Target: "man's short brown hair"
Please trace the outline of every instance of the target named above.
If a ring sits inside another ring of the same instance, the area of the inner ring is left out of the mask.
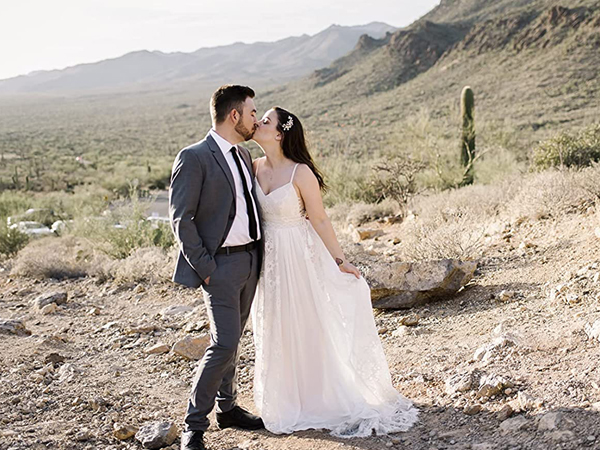
[[[211,98],[210,106],[211,116],[213,123],[218,124],[222,123],[233,109],[237,109],[241,116],[243,112],[242,105],[248,97],[254,98],[255,93],[249,86],[233,85],[223,85],[214,92]]]

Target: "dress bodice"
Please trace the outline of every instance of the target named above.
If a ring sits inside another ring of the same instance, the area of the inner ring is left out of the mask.
[[[255,179],[257,195],[262,214],[263,224],[266,228],[273,226],[297,226],[306,223],[306,214],[299,197],[293,184],[293,180],[298,164],[295,165],[290,181],[286,184],[272,191],[268,194],[264,193],[256,176]]]

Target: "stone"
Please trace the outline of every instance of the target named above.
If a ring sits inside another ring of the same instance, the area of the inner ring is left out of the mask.
[[[588,324],[586,324],[584,330],[588,337],[592,340],[596,340],[600,342],[600,320],[596,320],[592,325]]]
[[[475,388],[479,383],[481,373],[476,370],[470,371],[472,372],[459,373],[452,376],[445,381],[445,390],[448,395],[452,395],[459,392],[466,392],[470,390]]]
[[[138,427],[131,425],[126,425],[118,423],[113,423],[113,436],[120,440],[125,440],[129,439],[135,435],[139,430]]]
[[[504,290],[499,293],[497,297],[499,301],[506,302],[511,300],[515,298],[515,292],[513,291],[508,290]]]
[[[59,383],[68,382],[72,380],[77,373],[78,372],[76,368],[70,364],[66,363],[61,366],[58,370],[59,379]]]
[[[160,328],[154,324],[132,324],[126,333],[129,334],[134,334],[138,333],[141,334],[145,334],[150,333],[154,331],[158,331]]]
[[[44,306],[40,309],[40,313],[43,315],[47,315],[54,314],[58,309],[58,305],[57,307],[56,303],[51,303]]]
[[[160,343],[150,347],[145,351],[149,354],[160,354],[167,353],[170,351],[170,347],[168,345]]]
[[[145,425],[140,428],[135,435],[135,439],[140,442],[143,448],[152,449],[158,449],[172,445],[178,435],[178,428],[171,422],[153,422]]]
[[[33,299],[31,303],[39,309],[41,309],[45,306],[54,303],[57,305],[61,305],[67,302],[68,296],[67,292],[53,292],[51,293],[43,294]]]
[[[503,421],[507,419],[512,416],[513,412],[514,412],[513,409],[510,404],[506,404],[498,411],[497,416],[498,420]]]
[[[421,262],[395,262],[388,264],[382,264],[368,268],[364,271],[364,275],[371,287],[371,295],[372,303],[375,308],[390,309],[405,309],[425,304],[432,301],[451,298],[460,289],[473,278],[477,265],[476,261],[462,261],[454,259],[446,259]]]
[[[192,312],[195,309],[191,306],[183,305],[172,305],[167,307],[162,310],[161,314],[163,318],[167,318],[179,316],[184,316]]]
[[[175,343],[172,348],[172,351],[177,354],[191,360],[198,360],[202,358],[206,349],[210,343],[210,335],[206,335],[198,338],[187,337]]]
[[[500,430],[505,434],[515,432],[520,430],[524,428],[528,425],[528,420],[524,417],[519,416],[507,419],[503,421],[500,425]]]
[[[477,393],[477,397],[489,397],[500,394],[504,388],[513,386],[513,383],[502,377],[492,374],[483,376],[480,380],[479,389]]]
[[[514,335],[510,333],[506,333],[494,339],[490,343],[483,346],[477,349],[474,354],[473,359],[481,361],[486,362],[492,359],[500,353],[503,348],[515,346],[519,345],[519,339]]]
[[[57,353],[54,352],[47,355],[46,356],[44,360],[45,364],[53,364],[54,366],[65,361],[65,357]]]
[[[521,391],[519,391],[517,395],[517,401],[521,410],[527,410],[539,408],[543,405],[543,400],[535,398]]]
[[[467,415],[475,415],[482,411],[482,405],[480,404],[475,404],[473,405],[467,405],[463,410],[463,412]]]
[[[392,332],[392,336],[396,337],[400,337],[405,336],[408,334],[408,327],[403,325],[402,325]]]
[[[32,334],[31,331],[26,328],[24,323],[22,320],[4,319],[0,319],[0,333],[7,334],[14,334],[20,336],[28,336]]]
[[[418,325],[420,318],[418,315],[413,315],[409,316],[401,317],[400,322],[401,325],[410,326],[414,326]]]
[[[358,243],[367,239],[372,239],[376,237],[382,236],[384,234],[383,230],[376,229],[357,228],[350,224],[349,231],[351,236],[354,242]]]
[[[540,417],[538,424],[538,431],[552,431],[556,430],[559,426],[562,421],[563,423],[563,417],[562,413],[558,412],[549,412]]]
[[[200,320],[193,320],[188,323],[185,327],[184,330],[186,333],[199,332],[207,328],[209,324],[207,320],[202,319]]]
[[[575,437],[574,433],[572,431],[568,430],[561,431],[557,430],[549,433],[548,434],[551,439],[555,441],[570,441],[574,439]]]

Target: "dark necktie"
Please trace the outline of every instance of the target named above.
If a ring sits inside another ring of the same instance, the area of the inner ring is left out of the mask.
[[[247,181],[237,152],[237,148],[234,146],[231,150],[233,154],[234,159],[242,180],[243,187],[245,200],[246,201],[247,213],[249,217],[249,230],[250,236],[253,240],[257,240],[257,226],[252,197],[247,185]]]

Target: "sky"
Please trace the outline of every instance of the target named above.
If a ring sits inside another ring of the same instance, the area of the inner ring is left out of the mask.
[[[421,0],[417,2],[408,0],[298,0],[294,1],[276,0],[247,1],[237,0],[0,0],[0,80],[38,70],[60,69],[78,64],[118,57],[128,52],[140,50],[159,50],[165,52],[190,52],[203,47],[211,47],[241,42],[274,41],[288,37],[306,34],[313,35],[332,25],[361,25],[376,21],[399,27],[407,26],[437,5],[440,0]]]

